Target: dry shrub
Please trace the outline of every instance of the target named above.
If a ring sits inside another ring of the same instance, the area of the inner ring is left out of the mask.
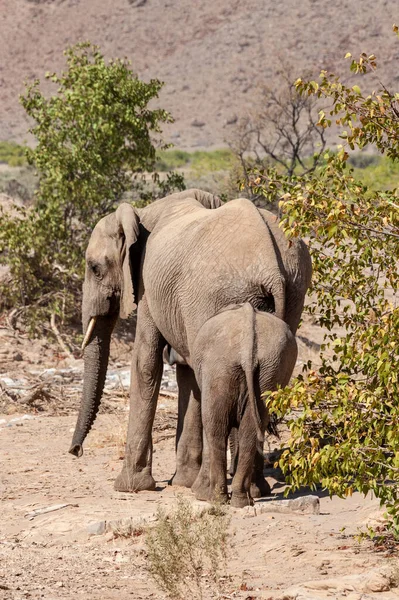
[[[122,519],[111,524],[113,525],[110,528],[112,532],[114,539],[126,539],[133,540],[143,535],[145,531],[145,525],[135,522],[132,520],[124,520]]]
[[[173,513],[167,515],[164,511],[158,510],[158,519],[156,525],[149,529],[146,537],[147,555],[151,574],[162,590],[167,593],[169,597],[177,600],[187,598],[202,600],[205,588],[211,588],[216,595],[219,591],[220,570],[225,567],[227,546],[226,546],[229,521],[225,508],[217,504],[201,511],[196,510],[187,499],[178,496],[176,508]]]

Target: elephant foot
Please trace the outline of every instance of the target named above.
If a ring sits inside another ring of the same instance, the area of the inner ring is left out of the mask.
[[[208,486],[195,486],[197,487],[192,487],[192,490],[197,500],[207,501],[209,502],[212,500],[210,487]]]
[[[198,476],[199,471],[199,467],[197,468],[183,467],[177,467],[176,473],[174,475],[170,483],[174,486],[180,486],[184,487],[191,488],[195,482]]]
[[[259,498],[271,495],[271,490],[270,486],[266,480],[262,476],[251,483],[250,490],[250,496],[253,498]]]
[[[248,506],[252,506],[254,505],[254,501],[250,494],[249,493],[235,492],[233,491],[231,496],[230,505],[235,508],[242,508]]]
[[[148,490],[152,491],[155,490],[156,484],[155,480],[149,472],[145,471],[134,473],[128,473],[124,467],[121,473],[116,479],[114,485],[114,490],[121,492],[136,492]]]
[[[214,490],[212,494],[210,494],[211,498],[211,501],[217,504],[224,504],[228,503],[229,499],[229,497],[227,493],[219,490]]]
[[[219,490],[211,490],[210,486],[196,486],[195,489],[191,488],[197,500],[212,502],[218,504],[223,504],[227,503],[229,499],[228,494]]]
[[[197,500],[211,501],[211,493],[210,482],[208,477],[204,477],[200,472],[194,483],[191,488],[191,489],[195,496]]]

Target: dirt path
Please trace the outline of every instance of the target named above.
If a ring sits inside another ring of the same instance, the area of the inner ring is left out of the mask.
[[[155,434],[154,470],[158,483],[157,491],[130,495],[113,491],[113,481],[120,468],[126,416],[122,413],[115,415],[101,415],[87,441],[84,457],[78,461],[66,453],[75,421],[74,416],[31,415],[23,420],[17,415],[0,415],[1,497],[0,540],[0,597],[15,600],[24,598],[73,599],[80,596],[94,600],[164,598],[148,574],[143,534],[127,539],[115,537],[115,520],[123,524],[131,517],[134,522],[153,521],[158,506],[167,507],[175,504],[177,491],[194,500],[191,491],[169,487],[167,481],[174,469],[173,428],[176,409],[174,400],[162,397]],[[392,573],[399,566],[397,557],[388,558],[372,551],[370,542],[359,543],[351,536],[378,514],[378,502],[355,495],[347,500],[320,498],[320,514],[288,514],[260,513],[261,501],[252,509],[231,509],[230,553],[224,586],[226,598],[300,599],[349,598],[353,600],[391,600],[399,598],[399,589],[394,587],[393,578],[384,575],[386,568]],[[31,514],[34,510],[66,504],[64,508],[35,516]],[[271,478],[275,494],[281,490],[281,483]],[[105,523],[113,522],[113,531],[102,532]],[[311,587],[291,588],[312,580]],[[346,578],[360,574],[359,579]]]
[[[167,482],[174,472],[174,436],[177,423],[174,374],[166,372],[163,382],[164,393],[159,399],[154,432],[154,474],[159,484],[156,492],[123,495],[114,491],[113,482],[121,467],[126,433],[130,345],[113,340],[111,347],[112,358],[100,415],[86,441],[84,457],[77,460],[67,453],[81,392],[82,360],[68,361],[58,348],[43,340],[31,341],[4,327],[0,327],[0,598],[5,600],[40,599],[46,600],[86,598],[93,600],[160,599],[164,597],[149,575],[145,546],[145,534],[122,537],[131,524],[140,534],[142,525],[154,523],[158,507],[173,510],[178,492],[198,506],[190,490],[168,486]],[[270,499],[258,501],[253,509],[228,509],[231,520],[228,542],[229,557],[222,582],[223,598],[283,600],[340,600],[399,600],[399,588],[395,587],[399,571],[398,557],[375,552],[370,542],[359,542],[352,536],[380,517],[377,500],[356,495],[346,500],[320,497],[320,514],[283,514],[263,511]],[[308,322],[300,330],[298,367],[309,358],[317,360],[320,332]],[[272,478],[277,473],[268,471],[275,498],[281,498],[283,483]],[[213,597],[205,584],[203,600]],[[55,507],[59,509],[42,513],[33,511]]]

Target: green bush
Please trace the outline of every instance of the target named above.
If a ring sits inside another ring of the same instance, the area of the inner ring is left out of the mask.
[[[67,70],[60,75],[48,72],[45,77],[55,85],[55,93],[47,99],[40,90],[38,79],[28,86],[20,101],[34,124],[30,132],[36,137],[36,146],[26,151],[28,162],[39,172],[39,182],[34,205],[29,209],[20,209],[18,217],[1,214],[2,226],[0,232],[0,262],[8,264],[13,281],[1,290],[2,307],[17,306],[23,315],[30,316],[30,329],[42,328],[52,313],[59,315],[63,322],[77,316],[84,265],[84,254],[90,232],[97,221],[119,203],[126,192],[134,187],[134,175],[153,171],[156,153],[153,136],[159,133],[161,123],[171,120],[170,114],[161,109],[148,109],[148,103],[157,97],[163,84],[156,79],[144,84],[131,70],[128,61],[118,59],[106,61],[97,47],[87,43],[82,43],[66,50]],[[175,181],[170,178],[163,182],[154,182],[162,189],[169,189]],[[139,179],[137,184],[145,196],[145,186]]]
[[[180,169],[184,167],[190,163],[191,156],[189,152],[177,149],[172,149],[168,150],[160,151],[157,154],[157,161],[155,167],[158,171],[167,171],[176,169]]]
[[[26,156],[26,147],[21,146],[14,142],[2,141],[4,142],[0,142],[0,163],[5,163],[12,167],[22,166],[26,164],[27,161]]]
[[[387,509],[393,534],[399,537],[399,394],[398,375],[399,353],[399,310],[397,306],[399,239],[399,200],[397,191],[373,191],[355,179],[347,164],[350,151],[372,144],[392,162],[399,160],[399,95],[385,89],[365,96],[357,85],[346,87],[338,78],[323,71],[318,82],[298,80],[296,84],[301,93],[314,95],[334,102],[329,113],[320,112],[319,125],[327,128],[336,120],[346,130],[341,134],[346,143],[337,154],[326,153],[324,165],[314,173],[288,180],[272,170],[254,174],[253,186],[267,197],[278,195],[281,199],[282,225],[288,235],[309,239],[314,271],[309,311],[320,325],[327,329],[321,356],[321,367],[315,370],[310,362],[291,387],[271,395],[267,401],[271,410],[287,418],[291,434],[290,448],[281,457],[280,464],[293,490],[305,484],[314,487],[320,484],[332,494],[347,496],[356,490],[366,494],[372,491]],[[376,68],[375,56],[362,55],[358,61],[352,61],[351,71],[363,73]],[[338,326],[345,332],[338,336],[334,326]]]
[[[234,157],[231,149],[223,149],[208,151],[199,151],[189,152],[177,149],[172,149],[158,152],[156,166],[157,170],[162,171],[185,168],[189,170],[193,171],[193,175],[199,176],[220,171],[228,171],[232,166]]]
[[[196,151],[192,153],[191,166],[192,169],[197,176],[203,175],[203,174],[229,170],[232,166],[234,158],[232,151],[229,149],[217,149],[219,150],[207,151]]]
[[[359,168],[355,162],[354,167],[355,165],[354,174],[355,178],[364,183],[369,190],[376,191],[392,190],[398,186],[399,180],[399,164],[384,156],[379,156],[377,157],[372,157],[373,161],[368,164],[365,168]]]
[[[375,155],[359,152],[350,156],[348,160],[348,164],[354,168],[354,169],[365,170],[369,167],[379,165],[381,162],[381,156]]]

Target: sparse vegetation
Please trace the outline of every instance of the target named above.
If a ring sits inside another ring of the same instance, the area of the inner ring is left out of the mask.
[[[188,500],[178,496],[175,511],[169,514],[159,511],[156,525],[150,528],[147,533],[146,542],[150,572],[162,590],[166,592],[170,598],[178,600],[188,598],[202,600],[205,585],[211,584],[217,594],[219,581],[226,557],[227,549],[227,532],[229,521],[225,510],[222,506],[216,505],[209,509],[195,510]]]
[[[26,149],[27,161],[38,171],[39,181],[35,201],[30,209],[19,208],[17,216],[3,214],[0,235],[0,262],[9,266],[12,281],[1,289],[1,308],[14,307],[31,332],[44,331],[52,315],[57,315],[62,324],[73,321],[79,313],[81,284],[84,264],[84,254],[89,234],[96,222],[119,203],[126,192],[135,187],[135,174],[153,171],[156,151],[153,136],[159,134],[161,124],[172,119],[163,109],[148,109],[148,103],[157,97],[163,83],[155,79],[145,84],[135,76],[126,60],[117,59],[106,62],[98,47],[83,42],[65,51],[68,69],[60,75],[48,72],[45,77],[57,87],[55,93],[47,99],[42,93],[37,80],[28,86],[20,101],[34,124],[31,130],[37,141],[36,147]],[[142,180],[136,180],[139,198],[147,203],[158,191],[161,195],[185,187],[181,176],[169,174],[162,182],[157,176],[150,187]],[[20,150],[12,145],[5,146],[5,155],[19,156]]]
[[[236,172],[232,175],[240,182],[240,188],[248,198],[260,205],[265,204],[265,196],[256,193],[256,188],[251,185],[251,171],[255,168],[261,169],[274,166],[289,179],[299,173],[309,173],[315,170],[322,160],[323,152],[326,144],[324,128],[319,125],[317,113],[317,99],[309,95],[301,95],[293,82],[293,72],[291,67],[281,62],[279,75],[272,85],[263,85],[258,91],[258,100],[249,114],[239,120],[234,133],[228,142],[235,158]]]
[[[4,163],[10,165],[8,166],[15,167],[25,165],[27,161],[26,156],[26,148],[14,142],[4,141],[0,143],[0,163]]]
[[[375,192],[379,191],[392,190],[398,187],[399,179],[399,164],[384,156],[377,156],[360,153],[350,156],[348,163],[354,168],[353,173],[354,178],[363,183],[370,191]]]
[[[185,169],[193,171],[194,175],[199,176],[210,173],[214,173],[218,171],[227,171],[231,168],[234,158],[233,153],[228,148],[210,151],[197,151],[191,152],[175,149],[161,151],[157,153],[157,158],[156,167],[158,171],[166,171],[178,169]]]
[[[312,249],[314,271],[312,292],[314,301],[306,309],[327,332],[321,355],[321,367],[315,370],[310,361],[290,389],[278,391],[268,401],[272,410],[287,417],[291,435],[291,447],[281,455],[280,464],[293,490],[305,484],[314,487],[320,484],[332,494],[348,496],[356,490],[366,494],[372,491],[386,507],[393,534],[399,538],[399,392],[398,381],[399,345],[399,311],[397,305],[399,240],[398,191],[374,191],[355,179],[353,171],[348,166],[349,152],[372,144],[393,163],[399,159],[399,95],[384,88],[369,95],[363,95],[359,86],[347,87],[335,76],[323,71],[318,82],[297,80],[296,86],[300,93],[331,99],[333,104],[329,113],[319,112],[319,124],[326,128],[335,120],[346,130],[341,134],[346,143],[337,154],[325,153],[325,165],[313,173],[292,178],[283,177],[274,170],[255,173],[253,183],[257,191],[268,197],[280,194],[283,228],[289,234],[307,238]],[[357,74],[376,70],[376,58],[363,54],[358,61],[352,60],[351,70]],[[334,326],[339,326],[346,331],[338,337]]]
[[[0,171],[0,192],[6,194],[14,199],[20,199],[25,203],[29,203],[34,198],[34,194],[38,184],[38,178],[34,171],[30,166],[26,165],[19,167],[15,167],[8,164]]]
[[[144,524],[141,525],[130,520],[120,520],[113,523],[110,528],[112,532],[114,539],[128,539],[133,540],[142,536],[145,532],[145,528]]]

